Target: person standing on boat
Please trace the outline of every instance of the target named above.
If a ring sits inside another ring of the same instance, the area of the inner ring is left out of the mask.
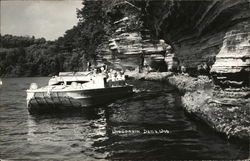
[[[117,81],[117,72],[115,70],[112,75],[112,81]]]
[[[90,71],[91,69],[91,62],[89,60],[87,63],[87,71]]]
[[[100,68],[101,73],[104,73],[104,69],[105,70],[103,66]]]
[[[93,72],[93,77],[96,77],[98,73],[97,69],[94,69]]]

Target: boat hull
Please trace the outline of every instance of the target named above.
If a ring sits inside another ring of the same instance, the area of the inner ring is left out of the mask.
[[[27,103],[28,109],[30,113],[45,112],[57,111],[62,110],[73,110],[81,108],[92,107],[96,107],[102,105],[104,105],[114,100],[125,97],[126,96],[132,94],[132,86],[126,86],[124,87],[119,87],[103,88],[87,90],[83,90],[61,91],[49,91],[51,92],[43,91],[27,91]]]

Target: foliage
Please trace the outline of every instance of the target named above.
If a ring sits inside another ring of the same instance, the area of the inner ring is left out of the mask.
[[[8,77],[17,76],[45,76],[58,74],[61,71],[72,71],[83,70],[82,65],[81,59],[81,55],[75,52],[58,52],[55,44],[45,44],[41,45],[33,45],[29,47],[23,48],[24,47],[7,49],[5,48],[0,48],[0,75]]]
[[[45,38],[34,39],[36,38],[34,36],[30,37],[31,36],[15,36],[8,34],[1,36],[0,34],[0,47],[10,48],[23,47],[27,47],[31,45],[38,44],[43,44],[47,41],[46,40]]]
[[[71,29],[67,30],[64,35],[53,42],[46,41],[44,38],[35,39],[35,37],[6,35],[1,36],[0,53],[0,76],[45,76],[55,74],[61,71],[71,71],[84,70],[87,61],[95,61],[97,57],[95,52],[96,48],[102,41],[103,37],[105,34],[104,26],[105,20],[105,14],[102,5],[102,1],[91,1],[87,0],[82,2],[83,8],[77,11],[77,16],[79,20],[78,24]]]
[[[85,69],[87,61],[92,61],[93,65],[98,57],[97,48],[101,46],[105,40],[107,43],[107,38],[113,34],[112,26],[113,22],[125,14],[120,10],[113,7],[125,0],[83,0],[82,4],[82,8],[77,10],[77,17],[79,21],[74,27],[66,31],[63,36],[54,41],[47,41],[43,38],[38,38],[27,36],[0,35],[1,42],[0,45],[0,76],[45,76],[55,74],[61,71],[76,71]],[[120,11],[120,15],[116,14]],[[117,17],[111,17],[115,15]],[[131,24],[133,26],[137,25]]]

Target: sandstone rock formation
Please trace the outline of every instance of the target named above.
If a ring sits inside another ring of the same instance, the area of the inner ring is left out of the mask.
[[[178,58],[183,65],[186,66],[188,71],[195,71],[195,70],[199,64],[206,63],[211,68],[213,64],[212,72],[214,73],[225,74],[223,76],[228,81],[222,80],[224,84],[232,85],[233,84],[239,84],[239,86],[249,83],[249,58],[250,52],[249,48],[250,16],[250,2],[247,0],[205,1],[187,1],[183,0],[173,1],[163,1],[145,0],[144,4],[140,4],[144,12],[144,21],[147,28],[154,32],[157,37],[161,38],[174,47],[175,53]],[[236,77],[240,80],[235,80],[233,77]],[[244,73],[239,72],[244,70]]]
[[[211,73],[214,73],[216,77],[214,78],[218,80],[218,83],[224,86],[236,86],[234,87],[240,86],[238,87],[245,86],[249,86],[250,68],[250,24],[249,24],[245,22],[245,23],[238,24],[240,30],[233,30],[229,32],[227,32],[225,37],[224,38],[223,45],[220,51],[216,57],[216,61],[214,65],[212,66]]]
[[[108,61],[112,61],[113,59],[113,64],[119,64],[126,68],[133,68],[145,66],[149,65],[152,60],[156,62],[162,62],[164,65],[164,56],[167,44],[163,41],[153,37],[152,32],[144,27],[141,18],[141,9],[126,1],[121,2],[117,1],[111,8],[111,10],[117,10],[118,7],[119,15],[114,11],[114,15],[110,15],[110,19],[117,20],[112,23],[112,28],[113,32],[110,36],[108,41],[108,45],[100,47],[103,49],[100,55]],[[106,50],[106,52],[103,51]]]
[[[159,40],[162,39],[174,48],[175,56],[179,60],[181,65],[187,68],[187,72],[194,73],[199,65],[206,64],[219,81],[219,84],[230,86],[244,86],[249,83],[249,56],[250,8],[250,4],[249,0],[221,0],[209,1],[163,0],[158,1],[152,0],[132,1],[134,0],[113,0],[109,7],[113,14],[110,14],[110,19],[113,20],[113,33],[110,37],[111,42],[106,42],[106,55],[118,56],[119,64],[125,64],[129,62],[129,67],[140,63],[139,58],[141,53],[156,54],[162,51]],[[236,77],[240,80],[236,80],[232,77]],[[161,58],[156,56],[156,59]]]

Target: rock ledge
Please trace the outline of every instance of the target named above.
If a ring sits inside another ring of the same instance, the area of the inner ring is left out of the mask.
[[[190,76],[176,75],[168,78],[169,83],[177,87],[184,94],[182,97],[182,103],[184,108],[188,113],[192,114],[202,120],[218,132],[225,134],[229,138],[239,138],[245,140],[249,140],[250,132],[250,117],[249,113],[250,101],[250,88],[244,88],[240,89],[228,88],[223,90],[219,88],[214,86],[211,81],[207,77],[203,76],[196,78],[188,77]]]

